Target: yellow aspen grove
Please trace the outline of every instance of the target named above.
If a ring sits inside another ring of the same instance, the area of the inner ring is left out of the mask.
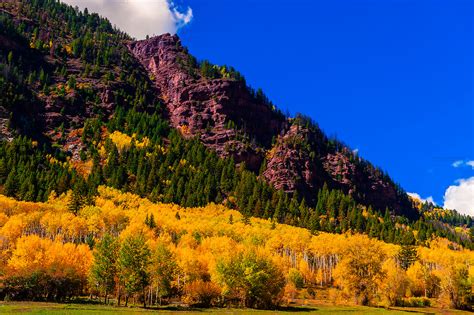
[[[234,305],[269,308],[300,296],[318,296],[318,290],[330,290],[337,293],[338,301],[374,305],[415,305],[428,303],[456,308],[467,308],[472,297],[474,253],[441,238],[434,239],[425,247],[417,247],[413,258],[400,265],[400,257],[404,252],[400,246],[386,243],[358,234],[312,233],[306,229],[275,223],[269,220],[252,218],[246,224],[241,213],[213,203],[197,208],[185,208],[172,204],[154,203],[136,195],[101,186],[92,204],[83,208],[74,216],[67,207],[70,194],[52,195],[46,203],[28,203],[0,196],[0,245],[1,255],[0,294],[15,299],[38,299],[63,300],[67,297],[92,294],[145,305],[162,305],[175,298],[191,305],[212,306]],[[114,239],[115,250],[107,251],[103,244],[113,243],[108,239]],[[143,264],[135,265],[133,257],[143,257]]]

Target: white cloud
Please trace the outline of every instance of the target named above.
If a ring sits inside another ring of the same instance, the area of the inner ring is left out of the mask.
[[[431,203],[436,204],[432,196],[430,196],[425,199],[421,197],[418,193],[412,193],[408,192],[407,194],[411,197],[415,199],[418,199],[422,201],[423,202],[427,202]]]
[[[474,160],[468,161],[458,160],[454,162],[453,161],[452,166],[456,168],[463,166],[470,166],[473,170],[474,168]]]
[[[165,33],[176,33],[178,29],[189,23],[193,17],[193,10],[189,7],[181,12],[171,0],[62,0],[63,2],[83,9],[88,8],[90,13],[95,12],[107,18],[115,25],[132,36],[142,40],[147,36],[159,35]]]
[[[456,185],[449,186],[446,191],[444,197],[444,207],[450,209],[454,209],[461,213],[465,214],[474,215],[474,177],[471,177],[467,179],[461,179],[456,181]]]

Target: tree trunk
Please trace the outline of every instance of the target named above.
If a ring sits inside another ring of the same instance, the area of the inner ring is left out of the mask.
[[[128,294],[126,294],[125,299],[125,307],[129,306],[128,305],[128,298],[129,298]]]
[[[120,306],[121,296],[120,288],[120,284],[119,283],[117,290],[117,306]]]
[[[156,289],[155,304],[157,302],[158,298],[159,291],[159,287],[157,285]],[[161,299],[159,303],[160,307],[161,305]]]

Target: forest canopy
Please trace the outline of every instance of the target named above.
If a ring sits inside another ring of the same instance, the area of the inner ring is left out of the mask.
[[[272,308],[299,292],[308,294],[322,288],[331,288],[333,298],[371,305],[402,305],[419,298],[457,308],[469,308],[474,272],[474,253],[444,239],[436,237],[430,241],[429,247],[403,246],[385,243],[360,234],[337,234],[321,233],[314,235],[305,229],[277,223],[271,220],[245,217],[241,213],[212,203],[204,207],[186,208],[171,204],[153,203],[136,195],[101,186],[92,204],[83,208],[74,216],[67,207],[73,197],[71,192],[58,196],[53,193],[45,203],[20,202],[0,195],[1,274],[0,283],[0,296],[18,300],[32,299],[62,301],[70,297],[91,294],[128,303],[131,298],[146,305],[167,303],[168,299],[177,298],[190,305],[219,306],[231,305],[264,308]]]

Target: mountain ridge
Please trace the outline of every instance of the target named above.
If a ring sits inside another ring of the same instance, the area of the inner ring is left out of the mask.
[[[413,244],[426,242],[434,233],[470,246],[470,237],[466,231],[473,222],[453,211],[448,222],[445,216],[427,216],[387,174],[359,156],[340,141],[328,138],[312,119],[301,115],[286,117],[261,91],[250,88],[240,73],[231,67],[214,65],[205,60],[197,61],[181,43],[179,37],[166,34],[136,42],[96,14],[81,11],[57,2],[38,0],[28,3],[10,0],[0,4],[0,26],[0,53],[0,92],[1,136],[7,140],[0,143],[0,190],[8,196],[31,201],[45,201],[53,192],[59,194],[74,190],[71,211],[76,212],[93,199],[99,185],[106,185],[158,201],[189,206],[203,206],[209,202],[222,203],[249,216],[262,217],[318,231],[342,232],[359,231],[389,242]]]
[[[206,70],[207,61],[202,61],[199,69],[196,61],[182,45],[178,35],[163,34],[152,38],[130,43],[129,49],[149,73],[167,106],[172,126],[181,130],[185,136],[198,136],[205,145],[224,157],[233,156],[236,162],[244,162],[252,170],[260,170],[263,162],[271,167],[263,167],[263,177],[276,188],[292,193],[297,190],[313,203],[315,196],[314,189],[320,189],[326,181],[331,188],[340,189],[355,197],[357,201],[364,203],[366,198],[371,200],[365,204],[372,204],[381,211],[388,207],[400,214],[404,207],[407,216],[416,217],[415,213],[411,211],[407,196],[384,174],[369,163],[361,166],[353,161],[361,160],[345,146],[338,144],[342,148],[329,148],[327,143],[330,141],[314,123],[306,118],[292,119],[272,109],[273,105],[260,91],[252,95],[252,91],[239,74],[235,80],[225,67],[210,65],[211,70]],[[300,148],[292,153],[285,144],[290,138],[302,143],[312,139],[309,149]],[[313,128],[298,128],[296,120],[307,120],[302,123],[313,125]],[[225,128],[232,122],[235,128]],[[267,151],[271,151],[271,158],[267,159]],[[239,132],[243,136],[243,140],[239,140]],[[271,143],[271,138],[275,141],[276,147]],[[206,74],[212,70],[218,73]],[[303,133],[298,135],[300,129]]]

